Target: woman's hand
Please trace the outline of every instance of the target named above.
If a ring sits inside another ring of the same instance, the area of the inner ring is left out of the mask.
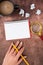
[[[18,53],[16,53],[16,50],[12,47],[13,43],[10,46],[5,56],[4,60],[2,65],[19,65],[22,62],[22,59],[20,57],[24,50],[24,47],[22,47],[22,42],[19,43],[19,41],[16,42],[16,44],[15,44],[16,46],[19,49]],[[25,58],[26,58],[26,55]],[[21,48],[22,47],[22,48]],[[19,58],[20,58],[20,59]],[[19,59],[19,60],[18,59]]]

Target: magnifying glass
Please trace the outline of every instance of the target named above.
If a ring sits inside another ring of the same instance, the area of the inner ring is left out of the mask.
[[[42,30],[42,24],[38,22],[34,22],[36,23],[32,23],[31,26],[31,32],[37,34],[37,35],[41,36]]]

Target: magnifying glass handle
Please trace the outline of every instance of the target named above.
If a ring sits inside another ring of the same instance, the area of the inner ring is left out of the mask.
[[[42,39],[43,41],[43,35],[39,37]]]

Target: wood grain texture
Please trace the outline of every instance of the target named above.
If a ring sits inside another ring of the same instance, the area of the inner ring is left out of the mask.
[[[25,51],[24,51],[23,55],[27,55],[27,59],[30,64],[31,65],[43,65],[43,42],[40,38],[39,36],[38,38],[38,36],[31,33],[32,35],[33,36],[29,39],[25,39],[19,40],[23,42],[23,46],[25,47]],[[11,1],[15,3],[13,4],[19,4],[21,9],[22,7],[25,11],[26,12],[30,12],[31,16],[29,19],[30,19],[30,23],[34,21],[36,22],[37,21],[41,22],[43,27],[43,6],[42,8],[43,4],[43,0],[38,1],[40,0],[12,0]],[[0,17],[0,65],[1,65],[5,55],[12,41],[16,42],[18,40],[6,41],[5,39],[4,26],[4,22],[8,21],[12,22],[10,21],[15,20],[27,19],[25,17],[21,17],[21,15],[17,14],[14,13],[14,14],[7,16]],[[35,3],[36,5],[36,9],[32,11],[28,8],[30,8],[30,4],[32,3]],[[41,15],[37,16],[35,13],[38,8],[42,10],[42,14]],[[25,65],[23,61],[20,65]],[[43,33],[43,32],[42,31],[42,33]]]

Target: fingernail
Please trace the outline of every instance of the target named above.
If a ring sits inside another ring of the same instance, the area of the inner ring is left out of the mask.
[[[27,56],[24,56],[24,58],[27,58]]]
[[[22,42],[19,43],[22,45]]]
[[[11,42],[11,45],[13,45],[13,42]]]
[[[12,42],[12,45],[14,45],[14,42]]]
[[[19,43],[19,40],[16,42]]]

